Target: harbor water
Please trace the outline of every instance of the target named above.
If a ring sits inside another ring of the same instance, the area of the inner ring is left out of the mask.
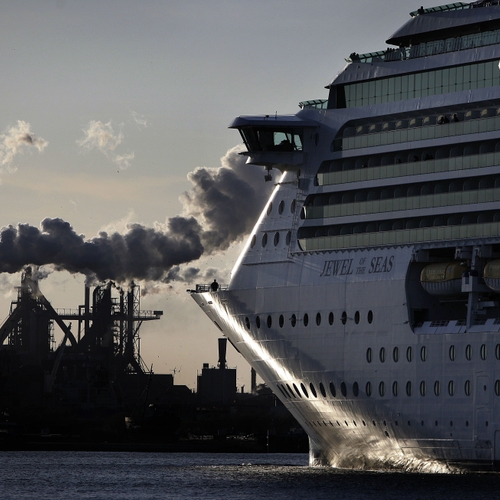
[[[284,499],[288,500],[309,499],[355,500],[426,499],[498,499],[500,494],[500,474],[411,474],[395,472],[357,472],[319,467],[309,467],[307,454],[219,454],[110,452],[70,452],[8,451],[0,453],[0,496],[1,500],[77,499],[102,500],[149,499]]]

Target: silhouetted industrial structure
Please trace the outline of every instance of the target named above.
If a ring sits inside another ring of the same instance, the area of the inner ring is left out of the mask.
[[[89,409],[93,407],[120,408],[125,404],[130,388],[138,378],[145,379],[149,371],[141,359],[139,329],[144,321],[159,320],[163,311],[140,311],[140,288],[132,282],[126,291],[111,282],[95,286],[90,301],[91,289],[85,286],[85,303],[76,310],[55,310],[44,296],[31,269],[27,268],[23,274],[16,300],[12,302],[9,316],[0,329],[0,402],[3,407],[16,408],[66,405],[75,405]],[[63,339],[56,346],[55,325],[63,332]],[[71,327],[76,322],[76,333]]]
[[[236,370],[228,368],[226,362],[227,338],[218,338],[219,355],[218,368],[210,368],[208,363],[204,363],[201,374],[197,376],[197,394],[200,403],[207,404],[228,405],[234,402],[237,390],[236,385]]]

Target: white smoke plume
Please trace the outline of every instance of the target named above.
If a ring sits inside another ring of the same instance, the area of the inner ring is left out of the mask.
[[[18,120],[17,125],[11,127],[2,134],[0,136],[0,164],[1,168],[10,171],[14,171],[13,162],[16,155],[21,154],[26,150],[33,147],[42,153],[49,143],[47,141],[34,135],[31,131],[31,125],[23,120]]]
[[[88,125],[83,131],[86,137],[77,141],[80,146],[91,150],[96,149],[105,155],[118,166],[121,170],[129,168],[134,157],[134,153],[119,154],[114,151],[123,141],[124,137],[122,130],[116,134],[110,121],[104,124],[100,121],[91,120]]]
[[[190,282],[201,274],[196,267],[181,267],[207,255],[222,251],[243,238],[251,229],[269,196],[272,186],[264,182],[261,168],[245,165],[245,158],[238,154],[239,148],[233,148],[222,160],[222,164],[218,169],[198,168],[188,176],[194,187],[182,197],[186,213],[168,219],[163,227],[149,228],[139,224],[128,224],[125,232],[102,232],[91,240],[77,233],[69,223],[59,218],[45,218],[39,228],[25,224],[5,227],[0,232],[0,272],[14,273],[29,265],[53,265],[55,269],[84,274],[90,279],[124,282],[134,279],[167,283],[173,281]]]

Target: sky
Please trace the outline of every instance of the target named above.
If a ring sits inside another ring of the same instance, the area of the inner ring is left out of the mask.
[[[294,114],[300,101],[328,97],[325,87],[346,64],[344,58],[353,52],[363,53],[386,49],[385,42],[420,5],[406,0],[37,0],[0,1],[0,87],[2,94],[0,129],[0,322],[8,315],[24,263],[43,262],[40,289],[55,308],[74,308],[83,303],[84,283],[109,278],[126,285],[133,278],[142,289],[141,309],[165,311],[161,321],[145,323],[141,329],[141,357],[157,373],[175,373],[175,383],[196,387],[196,375],[205,362],[216,366],[218,331],[185,291],[196,283],[226,282],[245,237],[249,234],[270,187],[264,183],[262,167],[244,165],[240,135],[227,127],[240,114]],[[237,387],[250,388],[250,367],[231,346],[227,356],[228,366],[237,368]]]

